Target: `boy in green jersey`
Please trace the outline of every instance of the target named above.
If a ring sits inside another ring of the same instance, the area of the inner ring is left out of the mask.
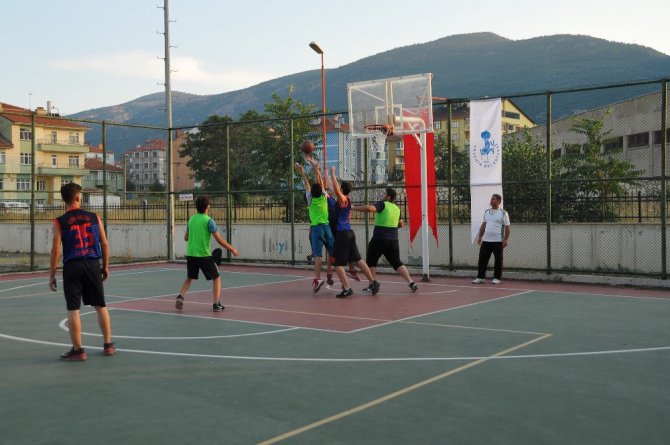
[[[325,192],[325,184],[316,162],[311,156],[306,156],[307,160],[311,165],[316,177],[316,181],[310,184],[302,166],[298,162],[295,166],[303,179],[306,189],[309,189],[309,193],[306,193],[308,202],[308,207],[310,219],[310,238],[313,258],[315,262],[315,276],[313,282],[313,292],[315,293],[319,291],[325,282],[320,277],[324,245],[329,254],[332,256],[334,248],[334,238],[329,225],[328,214],[328,205],[335,205],[334,199]]]
[[[235,256],[239,256],[239,252],[220,235],[215,221],[209,215],[211,200],[209,196],[204,195],[196,197],[196,205],[197,213],[189,218],[184,238],[186,242],[187,276],[181,287],[180,292],[177,297],[175,307],[180,310],[183,308],[184,298],[193,280],[197,279],[201,269],[206,280],[213,280],[212,294],[213,300],[213,312],[219,312],[226,308],[220,303],[221,285],[220,274],[210,251],[210,244],[212,236],[223,247],[228,250]]]

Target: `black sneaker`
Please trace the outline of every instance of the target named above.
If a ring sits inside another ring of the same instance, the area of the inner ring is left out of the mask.
[[[332,274],[327,274],[327,281],[326,281],[328,285],[334,285],[334,282]]]
[[[337,299],[338,298],[345,298],[354,294],[352,288],[348,288],[350,289],[343,289],[341,293],[336,294]]]
[[[219,312],[224,310],[226,308],[220,302],[216,302],[218,303],[213,304],[213,311],[215,312]]]
[[[367,287],[362,289],[362,292],[368,293],[372,291],[372,289],[370,285],[368,286]]]
[[[380,283],[377,281],[373,281],[370,286],[372,295],[376,295],[379,292],[380,288]]]
[[[176,309],[181,310],[183,307],[184,300],[183,296],[179,295],[176,299],[175,306]]]
[[[106,356],[110,356],[115,354],[116,350],[115,343],[111,342],[112,343],[104,343],[103,346],[103,355]]]
[[[83,348],[77,350],[72,346],[71,350],[65,353],[60,356],[62,360],[67,361],[87,361],[87,354]]]
[[[416,292],[417,289],[418,291],[418,285],[413,281],[409,283],[409,287],[410,287],[412,293]]]

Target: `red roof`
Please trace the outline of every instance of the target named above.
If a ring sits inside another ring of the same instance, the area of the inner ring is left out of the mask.
[[[34,113],[36,117],[35,124],[43,127],[49,127],[66,128],[82,130],[89,130],[89,128],[80,123],[68,120],[56,115],[49,115],[36,113],[31,110],[0,102],[2,112],[0,115],[12,122],[21,125],[31,125],[32,121],[32,116]]]
[[[93,158],[91,159],[86,159],[84,164],[84,168],[90,170],[99,171],[103,171],[103,164],[102,160]],[[123,169],[108,163],[105,167],[106,171],[115,172],[123,172]]]

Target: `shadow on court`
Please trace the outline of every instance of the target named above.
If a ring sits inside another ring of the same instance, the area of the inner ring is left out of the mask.
[[[185,265],[165,263],[133,267],[115,267],[105,286],[118,354],[105,358],[93,308],[82,308],[83,338],[90,358],[84,363],[60,362],[58,356],[69,348],[63,295],[48,291],[46,274],[14,275],[0,277],[0,401],[0,436],[5,444],[64,443],[132,444],[139,443],[363,443],[499,443],[665,443],[670,435],[670,394],[667,370],[670,366],[670,301],[666,291],[642,289],[506,281],[499,285],[473,285],[466,279],[434,277],[413,294],[397,275],[379,275],[383,287],[376,297],[361,292],[367,283],[354,283],[355,296],[337,300],[338,284],[313,295],[309,270],[236,266],[222,267],[224,312],[211,312],[211,283],[200,280],[193,284],[181,312],[174,309],[174,298],[185,276]]]

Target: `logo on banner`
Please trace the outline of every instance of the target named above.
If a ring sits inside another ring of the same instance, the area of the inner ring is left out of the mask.
[[[481,141],[475,143],[472,149],[472,158],[476,164],[484,168],[489,168],[495,166],[498,162],[500,160],[501,152],[499,145],[495,141],[491,139],[491,134],[488,130],[481,133]]]

